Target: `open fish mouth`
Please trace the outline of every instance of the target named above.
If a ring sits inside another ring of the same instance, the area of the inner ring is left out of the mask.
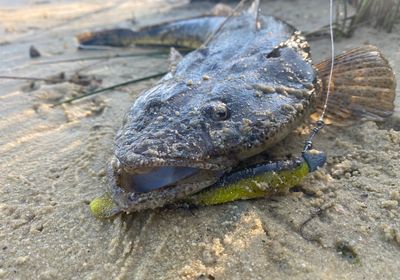
[[[136,211],[145,209],[161,207],[166,204],[175,202],[201,190],[215,183],[224,174],[226,170],[217,170],[201,164],[189,164],[177,163],[165,162],[164,165],[150,165],[134,167],[125,165],[119,161],[115,156],[111,163],[108,175],[110,190],[114,200],[120,208],[127,212]]]
[[[165,187],[172,186],[177,184],[181,181],[201,172],[201,169],[192,167],[164,166],[159,167],[145,168],[138,168],[135,173],[121,172],[121,179],[120,181],[121,187],[130,192],[140,193],[144,193],[156,190]]]

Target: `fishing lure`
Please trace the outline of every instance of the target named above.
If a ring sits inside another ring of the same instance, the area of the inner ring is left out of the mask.
[[[315,150],[311,150],[303,153],[300,157],[289,160],[282,160],[269,163],[252,166],[239,171],[229,173],[225,176],[221,178],[219,182],[214,185],[187,198],[184,201],[191,205],[196,205],[200,206],[213,205],[239,200],[244,200],[264,197],[279,193],[285,192],[292,187],[298,184],[303,180],[305,176],[323,166],[326,161],[326,156],[324,152]]]
[[[222,177],[217,183],[179,202],[197,206],[206,206],[220,204],[238,200],[244,200],[264,197],[279,193],[285,192],[292,187],[300,183],[309,173],[313,172],[324,165],[326,161],[326,153],[312,149],[307,151],[303,152],[301,156],[290,160],[280,160],[252,166],[239,170],[231,172]],[[114,202],[108,193],[93,200],[90,204],[90,210],[95,217],[104,219],[110,218],[122,211],[119,208]]]

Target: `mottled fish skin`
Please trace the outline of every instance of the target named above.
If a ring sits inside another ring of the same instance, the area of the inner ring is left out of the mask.
[[[152,88],[144,92],[136,101],[128,112],[116,137],[115,146],[115,156],[111,163],[109,175],[111,192],[115,201],[123,211],[129,212],[159,207],[185,197],[210,185],[218,179],[220,172],[228,171],[242,160],[258,153],[275,144],[285,137],[308,116],[314,105],[319,82],[311,62],[308,43],[291,26],[275,18],[260,15],[257,29],[254,16],[248,14],[231,18],[206,46],[198,49],[185,56],[177,66],[175,72],[168,74]],[[204,172],[189,182],[145,193],[129,192],[120,187],[118,177],[121,172],[132,172],[139,167],[180,166],[202,168]]]

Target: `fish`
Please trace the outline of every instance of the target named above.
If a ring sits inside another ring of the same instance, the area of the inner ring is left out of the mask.
[[[314,113],[322,109],[326,98],[330,65],[330,58],[313,65],[310,47],[305,37],[292,26],[277,18],[261,14],[257,0],[247,9],[238,14],[227,16],[207,16],[174,21],[134,31],[127,29],[117,29],[85,33],[77,36],[81,45],[102,45],[125,46],[132,44],[163,45],[196,49],[183,57],[176,49],[171,49],[171,63],[170,72],[151,88],[140,94],[125,116],[121,127],[116,135],[114,153],[108,168],[108,189],[105,196],[93,201],[92,211],[102,217],[109,217],[122,211],[128,213],[151,209],[186,200],[201,204],[212,204],[210,196],[225,197],[233,188],[221,196],[221,190],[227,189],[226,178],[237,178],[227,186],[240,186],[241,179],[254,177],[256,168],[250,168],[251,173],[236,169],[240,166],[250,166],[254,157],[272,148]],[[392,68],[377,47],[367,45],[346,52],[335,57],[332,85],[326,116],[338,124],[353,120],[383,120],[393,113],[396,82]],[[277,173],[284,174],[280,166],[289,166],[289,173],[280,178],[295,176],[295,163],[309,163],[305,158],[313,154],[305,150],[307,156],[284,164],[273,164],[271,168],[264,169],[269,179]],[[241,195],[221,199],[218,203],[254,197]],[[323,164],[326,155],[317,152],[315,158],[317,167]],[[204,201],[200,194],[208,191],[209,198]],[[298,178],[302,178],[313,169],[309,169]]]

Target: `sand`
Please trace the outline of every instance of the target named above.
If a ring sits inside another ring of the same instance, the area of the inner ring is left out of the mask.
[[[328,164],[287,195],[195,209],[161,209],[120,216],[112,221],[99,221],[90,214],[87,203],[106,189],[105,169],[112,152],[113,138],[125,112],[141,91],[156,81],[149,81],[125,87],[68,105],[51,108],[52,104],[85,91],[153,73],[167,68],[165,57],[133,57],[40,64],[41,62],[93,56],[136,53],[144,49],[135,48],[94,51],[77,51],[74,36],[79,32],[115,26],[137,26],[202,13],[212,6],[202,2],[187,7],[183,1],[3,1],[0,5],[0,75],[10,75],[48,78],[64,72],[68,81],[76,73],[85,75],[90,82],[86,86],[66,81],[56,83],[34,82],[0,79],[0,279],[400,279],[400,98],[396,99],[395,115],[383,123],[367,122],[344,128],[327,127],[318,135],[315,145],[329,154]],[[262,4],[263,12],[283,18],[303,30],[315,30],[328,22],[328,4],[323,1],[298,0],[294,1],[267,1]],[[336,42],[337,51],[369,43],[380,47],[396,71],[400,74],[400,26],[396,25],[391,34],[368,27],[359,28],[354,37]],[[329,39],[311,41],[314,60],[318,60],[330,54]],[[295,153],[299,150],[305,135],[293,136],[282,144]],[[32,44],[43,54],[41,58],[32,60],[27,52]],[[314,214],[314,219],[302,226]]]

